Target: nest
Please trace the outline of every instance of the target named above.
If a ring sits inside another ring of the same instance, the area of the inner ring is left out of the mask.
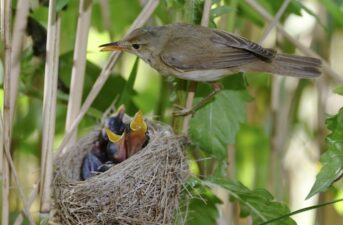
[[[172,224],[179,204],[179,199],[183,184],[188,175],[188,168],[183,148],[186,143],[185,137],[176,137],[169,127],[161,125],[148,121],[150,141],[147,146],[128,159],[112,167],[108,171],[92,177],[84,181],[80,181],[80,171],[83,157],[90,151],[92,145],[99,135],[100,129],[96,129],[80,140],[65,153],[57,158],[53,182],[53,199],[54,205],[52,222],[59,224],[69,224],[73,225],[81,224]]]

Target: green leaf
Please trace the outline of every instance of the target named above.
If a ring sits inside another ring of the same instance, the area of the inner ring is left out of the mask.
[[[134,85],[137,75],[137,72],[139,59],[137,56],[136,59],[130,74],[129,77],[128,81],[126,83],[120,98],[118,102],[118,105],[124,104],[126,107],[126,109],[129,114],[134,112],[133,109],[133,104],[132,99],[135,95],[134,88],[133,89]]]
[[[191,191],[193,197],[190,200],[187,207],[182,208],[187,217],[186,222],[187,225],[211,225],[217,224],[216,221],[219,215],[218,210],[216,205],[222,203],[220,199],[215,195],[211,191],[208,187],[204,186],[199,182],[193,180],[194,186],[189,188]],[[184,224],[180,222],[175,224]]]
[[[67,6],[70,0],[57,0],[56,3],[56,11],[60,11],[66,6]]]
[[[335,1],[331,0],[321,0],[320,2],[322,3],[329,13],[329,15],[333,17],[337,23],[341,26],[343,26],[343,17],[342,4],[336,3]]]
[[[326,120],[326,124],[328,128],[332,131],[327,137],[328,149],[325,153],[321,155],[320,162],[322,163],[322,167],[319,173],[317,174],[315,183],[312,187],[310,192],[306,198],[307,199],[320,192],[326,191],[332,184],[334,182],[338,179],[343,175],[343,108],[341,108],[337,115],[331,117]]]
[[[223,6],[219,6],[211,10],[211,13],[214,18],[227,14],[233,11],[234,11],[234,9],[229,7],[225,5],[221,5]]]
[[[231,197],[239,201],[244,214],[244,216],[251,215],[253,219],[253,225],[256,225],[286,214],[290,212],[288,208],[285,204],[278,202],[274,201],[273,197],[268,191],[264,189],[260,189],[250,190],[242,184],[236,181],[220,178],[212,178],[207,181],[202,182],[210,187],[218,186],[225,189],[229,192]],[[281,219],[274,223],[271,223],[271,225],[294,225],[296,224],[294,220],[288,217]]]
[[[228,144],[235,143],[236,134],[240,128],[240,126],[245,120],[246,114],[245,103],[251,99],[251,98],[245,90],[232,90],[224,89],[215,96],[213,101],[207,104],[196,112],[195,113],[190,122],[189,134],[192,141],[195,144],[205,151],[211,154],[218,159],[225,157],[227,153],[226,148]],[[197,97],[194,104],[200,101],[203,97]],[[236,76],[229,78],[234,81]]]
[[[338,94],[343,96],[343,87],[339,87],[335,89],[334,88],[334,93]]]

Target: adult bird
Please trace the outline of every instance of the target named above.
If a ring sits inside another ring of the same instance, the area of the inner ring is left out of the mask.
[[[154,27],[145,27],[136,29],[125,38],[120,41],[105,44],[100,46],[102,51],[125,51],[137,55],[152,67],[164,75],[172,75],[185,80],[191,80],[201,82],[208,82],[213,85],[214,91],[208,96],[212,96],[216,93],[221,90],[221,85],[215,82],[226,76],[240,72],[264,72],[303,78],[314,78],[320,76],[321,61],[315,58],[285,54],[279,54],[274,50],[265,48],[242,37],[216,29],[193,25],[185,24],[169,24],[169,25]]]

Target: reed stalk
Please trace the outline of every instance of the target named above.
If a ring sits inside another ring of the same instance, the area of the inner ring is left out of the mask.
[[[10,80],[11,69],[10,64],[11,66],[11,0],[1,0],[1,38],[4,48],[4,64],[3,62],[4,70],[4,79],[3,83],[4,93],[3,123],[3,150],[10,152],[11,144],[11,125],[12,117],[10,111],[10,107],[11,95],[10,86],[11,78]],[[9,166],[6,158],[3,154],[2,171],[2,225],[9,225],[9,209],[10,175]]]
[[[57,84],[58,72],[59,45],[60,29],[60,19],[56,11],[56,0],[49,0],[49,6],[47,32],[46,57],[44,86],[43,109],[42,149],[41,158],[41,172],[40,195],[40,209],[41,219],[49,215],[51,206],[50,197],[51,192],[50,187],[52,181],[53,169],[53,146],[55,127],[56,105]]]
[[[71,82],[67,113],[66,124],[66,130],[69,130],[74,120],[78,114],[80,109],[82,97],[84,80],[85,75],[86,61],[87,48],[88,36],[92,11],[92,0],[81,0],[79,3],[79,15],[77,25],[76,37],[73,60],[73,64],[71,78]],[[75,130],[69,135],[71,136],[68,144],[72,144],[76,142],[77,134],[77,129],[73,129]]]

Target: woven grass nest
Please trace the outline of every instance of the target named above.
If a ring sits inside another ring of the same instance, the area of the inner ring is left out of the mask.
[[[128,159],[112,167],[107,171],[83,181],[80,180],[80,170],[83,158],[90,150],[93,143],[99,136],[100,129],[96,129],[78,141],[76,145],[69,147],[66,153],[56,158],[53,185],[53,216],[52,221],[56,224],[70,225],[84,224],[172,224],[179,204],[179,199],[183,184],[188,175],[188,168],[183,149],[186,143],[186,139],[174,135],[170,127],[147,120],[150,139],[148,145]]]

